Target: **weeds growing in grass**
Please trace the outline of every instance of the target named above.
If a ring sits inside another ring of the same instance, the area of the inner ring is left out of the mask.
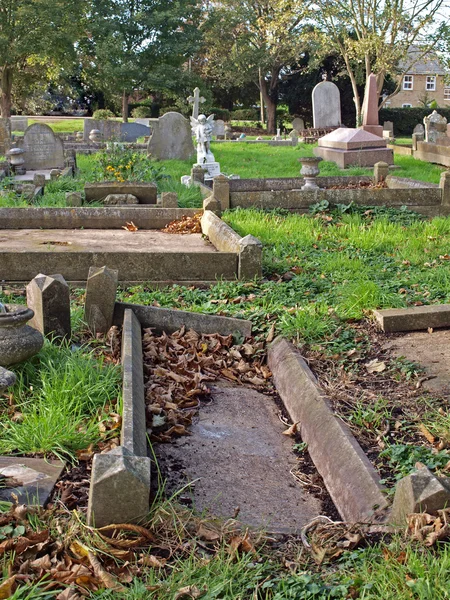
[[[62,458],[75,458],[76,452],[100,441],[101,437],[99,423],[105,416],[104,412],[107,408],[112,409],[117,403],[120,393],[120,371],[118,367],[93,357],[92,353],[82,348],[73,350],[67,346],[56,346],[47,341],[44,347],[38,355],[15,369],[18,381],[12,390],[12,400],[7,404],[5,399],[2,406],[2,421],[0,429],[0,453],[35,454],[53,454]]]

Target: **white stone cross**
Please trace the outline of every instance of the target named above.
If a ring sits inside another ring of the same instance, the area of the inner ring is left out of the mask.
[[[199,112],[199,104],[205,102],[205,98],[200,96],[200,91],[198,87],[197,86],[194,90],[194,94],[193,96],[189,96],[187,100],[191,104],[193,104],[193,111],[192,116],[196,119],[198,118]]]

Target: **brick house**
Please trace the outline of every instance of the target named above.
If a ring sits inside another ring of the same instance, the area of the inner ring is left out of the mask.
[[[402,77],[400,92],[386,102],[385,107],[394,108],[423,107],[423,103],[419,100],[436,101],[438,106],[444,108],[450,108],[450,80],[445,81],[445,76],[449,77],[450,73],[444,69],[437,55],[430,52],[425,56],[416,60],[414,56],[415,53],[421,53],[420,49],[414,48],[409,51],[408,63],[412,65]]]

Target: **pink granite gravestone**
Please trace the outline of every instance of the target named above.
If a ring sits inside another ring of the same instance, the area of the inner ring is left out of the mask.
[[[372,72],[367,79],[362,110],[363,116],[363,122],[362,129],[379,137],[383,138],[383,127],[379,125],[378,108],[378,101],[377,80],[375,75]]]

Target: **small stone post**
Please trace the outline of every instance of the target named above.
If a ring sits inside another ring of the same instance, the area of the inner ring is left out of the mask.
[[[387,163],[380,161],[381,162],[377,162],[374,166],[374,184],[378,184],[385,181],[387,176],[389,173],[389,166]]]
[[[66,202],[66,206],[77,207],[81,207],[82,205],[82,193],[80,192],[67,192],[65,196]]]
[[[161,204],[162,208],[178,208],[178,197],[177,193],[171,192],[162,192],[161,195]]]
[[[209,210],[213,212],[218,216],[220,216],[221,212],[221,206],[219,201],[212,195],[204,199],[203,203],[203,207],[204,211]]]
[[[148,457],[137,456],[124,447],[118,447],[106,453],[94,455],[90,487],[88,509],[88,522],[90,526],[100,527],[116,523],[127,523],[139,521],[149,513],[149,504],[151,461]]]
[[[450,171],[445,171],[441,173],[439,186],[442,191],[442,206],[450,206]]]
[[[239,253],[238,276],[239,279],[252,279],[256,277],[259,278],[262,276],[262,243],[258,239],[251,235],[247,235],[239,241]]]
[[[223,211],[230,208],[230,188],[229,179],[224,175],[219,175],[213,178],[213,194],[216,199],[220,202],[221,210]]]
[[[28,307],[34,311],[34,316],[29,324],[46,336],[70,339],[71,333],[70,306],[70,300],[69,287],[62,275],[58,274],[48,276],[44,274],[39,274],[26,286],[27,301]]]
[[[194,165],[192,169],[191,170],[191,183],[194,184],[194,182],[200,183],[203,184],[206,171],[207,170],[203,169],[200,165]]]
[[[412,145],[413,151],[417,151],[418,147],[418,143],[424,141],[424,134],[422,133],[413,133],[412,136]]]
[[[118,281],[118,270],[110,269],[105,266],[101,267],[90,267],[86,286],[85,309],[85,319],[90,329],[94,335],[98,333],[107,333],[111,327],[113,322],[113,317]]]
[[[35,187],[44,187],[45,185],[45,175],[43,174],[35,173],[33,177],[33,183]]]

